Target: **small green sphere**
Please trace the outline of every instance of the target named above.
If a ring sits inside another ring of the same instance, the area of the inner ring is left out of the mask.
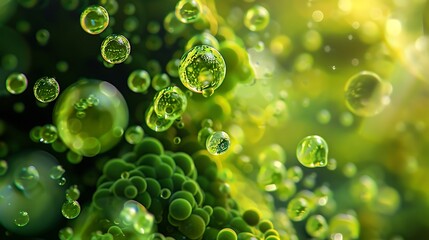
[[[39,172],[36,167],[32,166],[28,166],[20,169],[19,171],[15,172],[14,179],[14,183],[17,188],[23,191],[28,191],[34,189],[39,183],[40,177]]]
[[[105,30],[109,24],[109,15],[107,11],[104,7],[97,5],[94,5],[87,7],[82,13],[80,17],[80,23],[83,30],[90,34],[99,34]]]
[[[33,88],[34,92],[34,94],[37,100],[43,103],[46,103],[54,101],[58,96],[60,91],[60,88],[58,83],[55,78],[47,77],[42,77],[36,81]]]
[[[222,131],[217,131],[212,134],[207,138],[206,143],[206,148],[210,154],[215,155],[219,155],[224,153],[229,149],[231,142],[228,134]]]
[[[237,235],[235,231],[229,228],[225,228],[221,230],[220,230],[217,236],[216,240],[237,240]]]
[[[28,212],[24,211],[20,211],[18,214],[18,216],[14,219],[14,223],[18,226],[21,227],[26,226],[29,222],[30,218]]]
[[[79,199],[80,195],[80,191],[77,186],[78,185],[73,185],[69,187],[66,191],[66,199],[69,201],[75,201]]]
[[[137,125],[133,125],[135,126],[131,126],[126,130],[125,135],[125,137],[126,141],[130,144],[136,144],[140,142],[143,139],[144,135],[144,131],[142,127]]]
[[[162,74],[160,73],[161,74],[156,74],[153,78],[152,82],[152,86],[156,91],[160,91],[160,90],[169,86],[171,82],[169,77],[167,74],[163,73]]]
[[[249,30],[254,31],[261,31],[265,29],[268,25],[270,21],[270,15],[267,9],[259,5],[258,5],[251,7],[246,13],[244,20],[244,24]]]
[[[176,86],[170,86],[163,89],[156,94],[154,98],[154,110],[158,116],[162,117],[166,119],[176,119],[181,116],[186,109],[187,105],[187,96],[183,93],[181,89]]]
[[[72,228],[70,227],[66,227],[62,229],[61,229],[58,234],[59,239],[62,240],[71,240],[74,234],[74,232]]]
[[[4,176],[7,172],[8,168],[8,163],[4,160],[0,160],[0,176]]]
[[[130,54],[131,48],[130,44],[128,40],[125,36],[112,34],[107,37],[102,43],[101,48],[101,54],[104,60],[109,63],[114,64],[118,64],[123,62],[127,59]]]
[[[36,32],[36,39],[38,43],[42,46],[44,46],[49,42],[50,36],[50,32],[46,29],[41,29]]]
[[[329,226],[329,231],[331,235],[337,234],[341,234],[344,240],[345,239],[357,239],[359,238],[360,230],[360,226],[359,222],[356,217],[350,214],[338,214],[336,215],[330,219]]]
[[[80,204],[76,201],[66,201],[62,206],[62,213],[65,218],[69,219],[73,219],[77,217],[80,213],[81,209]]]
[[[50,144],[56,141],[58,137],[58,133],[57,129],[54,125],[50,124],[47,124],[43,126],[40,131],[40,139],[39,141],[46,144]]]
[[[52,167],[50,171],[50,175],[49,173],[50,178],[54,180],[59,179],[62,177],[65,172],[64,168],[60,165],[55,165],[57,166]]]
[[[147,126],[154,131],[159,132],[163,132],[169,129],[175,121],[174,119],[168,119],[158,116],[155,111],[153,105],[150,105],[148,109],[146,110],[145,115],[145,121]]]
[[[14,94],[19,94],[25,91],[27,87],[28,83],[28,81],[25,75],[21,73],[11,73],[6,80],[6,88],[9,93]]]
[[[178,20],[179,19],[181,22],[186,23],[192,23],[196,21],[200,18],[201,10],[201,6],[197,0],[179,0],[176,5],[175,10],[175,14]]]
[[[131,91],[138,93],[142,93],[146,92],[150,85],[151,81],[151,80],[150,76],[148,72],[144,70],[135,70],[129,75],[128,80],[128,86]]]
[[[315,238],[326,238],[329,228],[329,227],[325,218],[321,215],[314,215],[310,217],[309,217],[306,223],[306,230],[309,235]]]
[[[226,74],[226,66],[225,61],[220,53],[213,47],[206,45],[197,45],[189,50],[182,56],[179,68],[179,74],[182,84],[190,90],[194,92],[201,93],[206,97],[212,95],[217,88],[222,84]]]
[[[186,200],[182,198],[177,198],[179,199],[174,199],[171,203],[169,207],[169,213],[171,217],[177,220],[181,221],[186,219],[191,215],[192,211],[192,205]]]
[[[364,71],[351,77],[346,84],[345,89],[345,95],[346,105],[350,111],[359,116],[366,117],[374,116],[382,111],[386,105],[388,105],[390,101],[389,97],[392,89],[390,84],[382,81],[382,79],[376,74],[372,72]]]
[[[287,210],[287,214],[292,221],[300,221],[306,218],[310,211],[308,202],[305,198],[299,197],[295,197],[288,203]]]
[[[316,135],[311,135],[313,136],[308,136],[301,140],[301,141],[298,145],[296,152],[296,155],[300,163],[304,166],[309,168],[322,167],[326,166],[328,162],[328,146],[325,140],[321,137]]]

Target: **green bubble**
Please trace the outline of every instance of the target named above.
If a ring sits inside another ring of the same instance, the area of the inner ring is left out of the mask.
[[[168,32],[172,34],[178,34],[184,31],[186,25],[184,24],[176,17],[175,12],[170,12],[169,15],[168,13],[164,19],[163,26],[164,24],[164,29]]]
[[[128,87],[134,92],[139,93],[143,93],[147,91],[151,83],[151,79],[150,76],[147,71],[143,70],[135,70],[129,75],[128,80]]]
[[[123,195],[127,198],[129,199],[133,199],[137,196],[138,192],[138,190],[135,186],[131,185],[130,185],[126,187],[125,187]]]
[[[179,19],[181,22],[186,23],[192,23],[196,21],[200,18],[201,10],[201,6],[197,0],[179,0],[176,5],[175,10],[175,14],[178,20]]]
[[[45,46],[48,42],[50,38],[50,34],[48,30],[44,29],[41,29],[36,32],[36,39],[38,43],[42,46]]]
[[[225,228],[221,230],[220,230],[217,236],[216,240],[237,240],[237,235],[235,231],[229,228]]]
[[[59,231],[58,236],[60,240],[72,240],[74,233],[73,229],[70,227],[66,227],[64,228],[63,228]]]
[[[317,117],[318,122],[321,124],[327,124],[329,123],[331,119],[331,115],[329,111],[325,109],[322,109],[322,110],[318,112]]]
[[[259,154],[258,157],[258,163],[261,165],[274,161],[278,161],[282,163],[285,163],[286,161],[286,154],[283,148],[278,144],[271,144],[263,149]]]
[[[73,164],[77,164],[81,162],[83,158],[83,156],[82,155],[71,150],[67,152],[66,156],[68,161]]]
[[[17,188],[23,191],[27,191],[33,189],[39,184],[39,180],[40,178],[38,170],[33,166],[29,166],[27,167],[23,167],[18,171],[15,174],[14,179],[14,183]]]
[[[0,176],[4,176],[7,172],[8,168],[8,164],[7,161],[3,160],[0,160]]]
[[[146,210],[144,206],[138,202],[133,200],[129,200],[123,204],[125,205],[119,215],[121,222],[126,226],[130,226],[138,233],[144,235],[149,234],[153,231],[154,223],[154,216]]]
[[[145,43],[146,48],[151,51],[155,51],[159,50],[162,46],[163,45],[163,41],[161,37],[157,35],[152,34],[147,37]]]
[[[26,89],[28,84],[28,81],[25,75],[21,73],[13,73],[9,75],[6,80],[6,88],[9,93],[14,94],[19,94],[23,93]]]
[[[344,165],[343,170],[342,168],[343,173],[345,176],[350,178],[354,176],[356,173],[357,172],[357,168],[355,164],[353,163],[346,163],[348,164]]]
[[[135,31],[139,26],[139,22],[138,18],[134,16],[129,16],[131,17],[127,17],[124,21],[123,26],[126,32],[130,32],[128,33]]]
[[[307,136],[299,143],[296,151],[296,155],[300,163],[304,166],[310,168],[319,167],[323,167],[327,165],[328,161],[328,146],[326,142],[322,137],[315,135],[311,136]]]
[[[170,84],[170,79],[168,75],[164,73],[160,74],[157,74],[153,77],[152,82],[151,84],[153,88],[157,91],[159,91],[169,86]]]
[[[67,201],[62,205],[62,209],[61,210],[64,217],[68,219],[73,219],[77,217],[80,213],[81,209],[79,202],[75,201]]]
[[[308,201],[304,198],[300,197],[296,197],[292,199],[291,199],[287,207],[287,214],[289,218],[293,221],[301,221],[306,218],[310,211],[309,210],[309,205]]]
[[[277,197],[281,200],[284,201],[288,200],[291,197],[296,193],[296,186],[295,182],[288,179],[285,180],[278,184],[276,184],[277,189],[276,192]]]
[[[132,3],[128,3],[124,5],[123,10],[126,15],[134,15],[136,10],[136,6]]]
[[[228,134],[222,131],[218,131],[213,133],[207,138],[206,143],[206,148],[209,153],[213,155],[219,155],[224,153],[229,149],[231,142]]]
[[[176,86],[171,86],[163,89],[156,94],[154,98],[154,110],[158,116],[167,119],[172,119],[170,120],[176,119],[181,116],[186,109],[187,105],[187,98],[185,94]]]
[[[262,189],[269,192],[275,191],[277,189],[277,185],[283,181],[284,178],[285,180],[286,174],[286,169],[284,165],[279,161],[270,161],[261,166],[258,172],[257,178],[257,182]]]
[[[174,58],[169,61],[166,66],[166,72],[172,77],[179,77],[178,68],[179,70],[180,61],[181,60],[177,59]]]
[[[135,144],[140,143],[144,136],[144,131],[142,127],[137,125],[135,125],[127,128],[127,129],[125,132],[125,138],[127,142],[131,144]]]
[[[90,34],[99,34],[105,30],[109,24],[109,15],[107,11],[104,7],[97,5],[93,5],[88,7],[81,13],[80,20],[80,22],[82,29],[86,32]]]
[[[179,137],[174,137],[173,139],[173,143],[176,144],[180,144],[181,142],[181,138]]]
[[[226,74],[226,64],[221,54],[213,47],[206,45],[199,45],[192,48],[182,56],[179,68],[179,73],[180,79],[183,85],[193,92],[202,93],[206,97],[212,95],[217,88],[222,84]]]
[[[28,212],[24,211],[20,211],[17,216],[14,220],[15,225],[19,226],[17,227],[22,227],[27,225],[28,224],[30,220],[30,216],[29,216]]]
[[[147,25],[147,29],[149,33],[153,34],[157,34],[160,31],[161,27],[160,23],[156,21],[150,21]]]
[[[354,121],[354,118],[352,113],[348,112],[343,112],[340,116],[340,122],[344,127],[348,127],[352,125]]]
[[[58,96],[60,91],[60,88],[58,83],[55,78],[47,77],[42,77],[36,81],[33,88],[34,94],[37,100],[43,103],[46,103],[54,101]]]
[[[308,234],[313,237],[316,238],[326,238],[326,237],[328,233],[329,227],[325,218],[321,215],[314,215],[309,217],[306,223],[305,228]]]
[[[50,124],[43,125],[40,131],[40,139],[39,141],[46,144],[50,144],[56,141],[58,137],[58,133],[57,129],[54,125]]]
[[[34,142],[39,142],[40,140],[40,134],[41,128],[40,126],[37,126],[33,127],[30,131],[30,139]]]
[[[3,66],[4,70],[11,71],[15,69],[18,65],[18,58],[13,54],[7,54],[2,57],[2,68]]]
[[[60,165],[55,165],[57,166],[52,167],[50,171],[50,175],[49,173],[50,178],[54,180],[59,179],[60,179],[65,172],[64,168]]]
[[[214,130],[212,128],[208,127],[203,127],[205,128],[200,129],[197,136],[198,142],[199,143],[203,146],[206,146],[206,142],[208,137],[214,133]]]
[[[131,48],[130,44],[128,40],[125,36],[121,35],[112,34],[103,40],[101,47],[101,54],[104,60],[109,63],[114,64],[118,64],[124,62],[128,58],[130,54]]]
[[[351,77],[347,82],[345,88],[345,97],[346,105],[351,112],[359,116],[366,117],[374,116],[382,111],[386,105],[388,105],[390,101],[389,96],[391,92],[391,86],[389,83],[385,82],[375,73],[366,71],[363,71]]]
[[[360,226],[359,222],[356,218],[356,217],[350,214],[338,214],[331,218],[331,219],[329,223],[329,231],[331,235],[341,234],[342,235],[342,239],[357,239],[359,238],[360,230]]]
[[[154,105],[150,105],[145,114],[145,120],[148,127],[154,131],[158,132],[162,132],[167,130],[171,127],[175,120],[173,119],[166,119],[157,115],[154,109]]]
[[[247,11],[244,18],[244,24],[249,30],[254,31],[261,31],[265,29],[268,25],[270,21],[270,15],[267,9],[259,5],[256,5],[247,10]]]
[[[58,133],[61,139],[67,147],[77,154],[90,157],[106,151],[112,148],[121,140],[124,130],[128,123],[128,108],[124,98],[121,94],[114,86],[107,82],[94,80],[82,80],[70,86],[62,93],[55,106],[53,114],[54,122],[58,129]],[[85,105],[79,110],[75,108],[84,100],[81,99],[85,99]],[[85,114],[83,118],[76,112],[84,110]]]
[[[287,178],[291,180],[296,183],[300,181],[301,180],[303,176],[303,173],[302,169],[298,166],[293,166],[287,170]]]
[[[379,189],[379,192],[375,200],[374,209],[378,212],[385,214],[390,215],[394,214],[398,209],[400,205],[401,201],[401,197],[397,190],[391,187],[387,186],[383,186],[383,187]]]
[[[79,199],[80,195],[80,191],[77,186],[78,185],[73,185],[69,187],[66,191],[66,199],[69,201],[75,201]]]
[[[337,166],[337,162],[336,159],[332,158],[331,158],[328,160],[327,169],[332,171],[336,170]]]
[[[366,203],[373,201],[376,197],[378,193],[378,188],[377,184],[374,179],[369,176],[365,175],[363,175],[353,181],[352,185],[351,190],[352,195],[359,201]]]

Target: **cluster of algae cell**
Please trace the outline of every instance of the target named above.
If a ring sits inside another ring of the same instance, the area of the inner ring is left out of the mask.
[[[392,63],[386,60],[386,49],[395,49],[397,42],[382,39],[379,21],[384,13],[379,9],[373,10],[372,21],[364,21],[362,16],[350,14],[354,5],[349,1],[328,1],[324,3],[291,1],[290,5],[301,10],[288,12],[299,21],[288,21],[280,10],[290,3],[243,1],[181,0],[164,4],[160,2],[105,0],[89,2],[77,0],[45,1],[20,0],[12,3],[4,0],[5,10],[27,12],[57,7],[74,21],[61,19],[77,37],[63,40],[71,46],[64,47],[58,39],[58,26],[34,23],[30,19],[18,19],[0,9],[0,33],[9,45],[13,42],[32,52],[23,39],[31,35],[37,42],[34,53],[40,58],[42,52],[55,55],[56,67],[46,67],[41,76],[39,64],[32,63],[28,55],[13,47],[14,54],[2,56],[0,77],[4,78],[4,90],[0,87],[0,100],[22,98],[25,103],[14,103],[15,114],[31,114],[26,98],[28,84],[33,86],[31,101],[38,100],[33,114],[50,112],[44,122],[33,123],[22,139],[32,140],[39,151],[28,148],[22,155],[18,155],[21,139],[0,141],[0,225],[6,232],[0,238],[16,239],[22,236],[41,236],[48,239],[74,240],[79,239],[102,240],[142,239],[155,240],[258,240],[319,239],[402,239],[401,234],[417,237],[418,233],[390,227],[374,231],[375,226],[383,226],[400,208],[403,194],[389,184],[397,184],[381,173],[380,166],[391,171],[393,163],[386,160],[373,168],[358,163],[381,153],[368,146],[368,140],[382,142],[374,133],[385,110],[392,116],[391,101],[393,90]],[[351,24],[348,28],[340,24],[338,32],[352,32],[343,39],[337,39],[324,23],[333,17],[327,9],[334,9]],[[351,59],[349,66],[330,54],[340,49],[345,40],[366,53]],[[401,31],[401,20],[387,19],[385,37]],[[0,114],[0,136],[10,136],[25,130],[5,129],[4,116]],[[407,156],[406,171],[418,171],[413,156]],[[425,122],[413,123],[419,133],[425,130]],[[408,125],[398,123],[397,131],[402,135]],[[71,44],[82,47],[72,54]],[[351,141],[354,137],[365,144],[361,146]],[[0,38],[0,54],[4,52],[3,42]],[[42,221],[48,208],[51,214]],[[328,68],[319,63],[326,59]],[[421,40],[416,48],[424,48]],[[59,45],[68,51],[58,50]]]

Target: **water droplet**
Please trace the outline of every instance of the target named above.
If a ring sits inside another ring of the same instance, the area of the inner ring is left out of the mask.
[[[28,213],[29,212],[24,211],[20,211],[18,214],[18,215],[14,220],[14,222],[17,226],[22,227],[27,225],[30,219],[30,217]]]
[[[62,213],[65,218],[69,219],[73,219],[77,217],[80,213],[81,209],[80,204],[76,201],[66,201],[62,206]]]

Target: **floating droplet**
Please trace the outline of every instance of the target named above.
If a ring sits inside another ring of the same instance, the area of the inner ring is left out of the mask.
[[[151,81],[150,76],[147,71],[143,70],[135,70],[129,75],[128,80],[128,87],[134,92],[138,93],[142,93],[146,92],[150,85]]]
[[[212,94],[222,83],[225,77],[226,71],[226,64],[221,54],[213,47],[206,45],[199,45],[192,48],[182,56],[179,68],[179,73],[180,79],[184,86],[190,90],[199,93],[204,93],[205,96]]]
[[[219,155],[225,153],[229,148],[231,143],[230,140],[229,136],[226,132],[220,131],[218,131],[213,133],[207,138],[206,143],[206,148],[210,154],[217,155]]]
[[[19,94],[25,91],[27,87],[28,83],[28,81],[25,75],[21,73],[11,73],[6,80],[6,88],[9,93],[14,94]]]
[[[145,120],[148,127],[154,131],[158,132],[162,132],[168,130],[172,125],[175,121],[174,119],[166,119],[162,117],[158,116],[154,110],[154,106],[152,104],[147,110],[145,114]]]
[[[81,209],[80,204],[76,201],[66,201],[62,206],[62,213],[65,218],[69,219],[73,219],[77,217],[80,213]]]
[[[33,90],[34,90],[34,95],[38,101],[43,102],[41,103],[46,103],[54,101],[58,96],[60,91],[60,88],[58,82],[54,79],[56,78],[46,77],[42,77],[35,82]]]
[[[152,233],[154,224],[154,216],[146,210],[144,206],[138,202],[133,200],[128,200],[130,201],[125,202],[122,210],[120,213],[119,217],[122,223],[127,226],[131,226],[137,232],[144,235]]]
[[[27,166],[29,167],[24,167],[19,170],[15,173],[14,182],[16,187],[22,191],[26,191],[30,190],[34,188],[38,185],[40,176],[38,170],[33,166]]]
[[[328,161],[328,146],[326,142],[322,137],[315,135],[311,136],[306,136],[298,145],[296,152],[297,157],[299,161],[303,166],[311,168],[318,167],[323,167],[327,165]]]
[[[308,201],[304,198],[300,197],[296,197],[292,199],[291,199],[287,207],[287,214],[292,221],[300,221],[306,218],[310,211],[309,210],[309,205]]]
[[[256,6],[251,7],[246,13],[244,20],[244,24],[249,30],[254,31],[261,31],[265,29],[268,25],[270,21],[270,15],[267,9],[259,5],[254,5]]]
[[[82,13],[80,17],[80,23],[83,30],[90,34],[99,34],[105,30],[109,24],[109,15],[107,11],[104,7],[96,5],[92,5],[92,6],[87,7]]]
[[[70,227],[66,227],[62,229],[61,229],[58,234],[59,239],[62,240],[71,240],[73,237],[74,233],[72,228]]]
[[[66,199],[69,201],[74,201],[78,200],[78,199],[80,196],[80,191],[77,186],[78,185],[73,185],[69,187],[66,191]]]
[[[60,165],[59,165],[52,167],[50,171],[50,178],[56,180],[56,179],[60,179],[65,172],[64,168]]]
[[[56,141],[58,137],[58,134],[57,129],[54,125],[50,124],[47,124],[43,126],[40,131],[40,139],[39,141],[46,144],[50,144]]]
[[[154,98],[154,110],[158,116],[168,119],[174,120],[181,116],[186,109],[187,105],[187,98],[185,94],[176,86],[171,86],[163,89],[156,94]]]
[[[176,17],[182,22],[185,23],[191,23],[196,21],[199,19],[201,11],[201,7],[198,1],[196,0],[179,0],[176,5],[175,12]]]
[[[14,219],[14,223],[18,226],[21,227],[25,226],[29,223],[30,217],[28,213],[29,212],[24,211],[20,211],[18,214],[18,216]]]
[[[130,54],[131,48],[130,44],[127,38],[122,35],[118,35],[112,34],[107,37],[102,43],[101,48],[101,54],[104,60],[109,63],[114,64],[118,64],[123,62],[127,59]]]
[[[331,235],[332,236],[338,234],[342,235],[342,239],[357,239],[359,238],[360,230],[360,226],[359,222],[356,218],[356,217],[350,214],[338,214],[332,218],[331,219],[329,223],[329,231]]]
[[[144,135],[144,131],[142,127],[137,125],[128,127],[125,133],[125,138],[128,143],[132,144],[136,144],[140,142],[143,139]]]
[[[325,218],[321,215],[314,215],[310,217],[309,217],[306,223],[306,230],[309,235],[315,238],[326,238],[327,235],[329,230],[329,227]]]

